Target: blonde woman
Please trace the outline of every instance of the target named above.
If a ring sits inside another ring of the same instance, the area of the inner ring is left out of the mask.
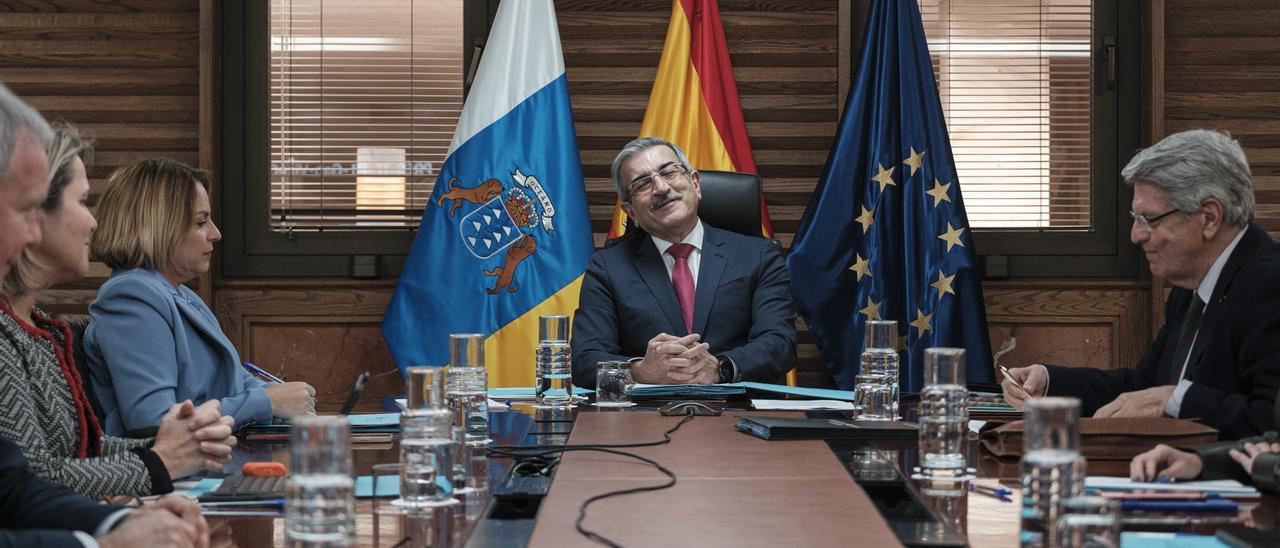
[[[85,349],[103,411],[108,435],[158,425],[171,405],[189,399],[197,403],[219,400],[222,412],[232,416],[237,424],[271,421],[274,415],[284,417],[314,412],[314,388],[303,382],[268,384],[244,371],[236,349],[222,332],[212,312],[192,290],[182,285],[209,270],[214,245],[222,236],[213,221],[206,174],[194,168],[168,159],[151,159],[125,166],[110,174],[98,202],[98,228],[92,239],[93,252],[114,271],[89,308],[93,319],[85,334]]]

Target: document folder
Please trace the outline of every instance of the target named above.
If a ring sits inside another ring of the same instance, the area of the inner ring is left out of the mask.
[[[739,422],[735,425],[738,430],[762,439],[771,440],[833,439],[877,440],[915,439],[918,435],[918,428],[916,424],[899,421],[873,421],[761,416],[739,416]]]

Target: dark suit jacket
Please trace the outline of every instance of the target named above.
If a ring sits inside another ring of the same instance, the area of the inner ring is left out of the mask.
[[[19,546],[60,546],[82,548],[83,544],[70,532],[76,530],[92,535],[101,522],[122,507],[96,503],[68,488],[38,477],[29,467],[19,447],[0,436],[0,547]]]
[[[693,328],[709,346],[710,353],[733,359],[743,380],[773,382],[793,368],[795,357],[795,314],[789,288],[789,276],[783,257],[774,242],[714,228],[704,223],[705,232],[696,290]],[[597,362],[608,360],[625,360],[644,356],[648,341],[661,332],[679,336],[687,334],[672,282],[650,236],[639,234],[592,255],[583,281],[579,305],[574,318],[572,338],[574,384],[594,389]]]
[[[1261,228],[1251,224],[1225,264],[1204,314],[1188,365],[1188,378],[1192,383],[1182,402],[1179,418],[1195,418],[1219,430],[1221,439],[1233,440],[1262,433],[1277,428],[1272,412],[1280,384],[1280,249]],[[1182,366],[1172,363],[1180,327],[1194,295],[1192,290],[1173,288],[1167,300],[1164,325],[1135,368],[1104,371],[1095,369],[1049,366],[1049,395],[1079,397],[1082,401],[1081,416],[1088,416],[1123,393],[1168,384],[1170,368]]]

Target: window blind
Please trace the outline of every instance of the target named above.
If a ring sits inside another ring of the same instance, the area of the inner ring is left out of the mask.
[[[403,230],[416,229],[453,135],[463,104],[463,0],[271,0],[269,85],[271,148],[270,183],[271,229],[279,231],[368,230]]]
[[[1092,228],[1091,205],[1092,66],[1091,61],[1092,5],[1090,0],[920,0],[921,11],[970,225],[975,228],[1000,229],[1085,230]]]

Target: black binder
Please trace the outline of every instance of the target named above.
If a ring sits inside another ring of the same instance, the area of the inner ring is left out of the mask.
[[[769,440],[838,439],[867,440],[887,440],[914,439],[918,437],[918,428],[916,424],[900,421],[870,421],[841,419],[758,416],[739,416],[739,422],[735,425],[738,430],[759,438]]]

